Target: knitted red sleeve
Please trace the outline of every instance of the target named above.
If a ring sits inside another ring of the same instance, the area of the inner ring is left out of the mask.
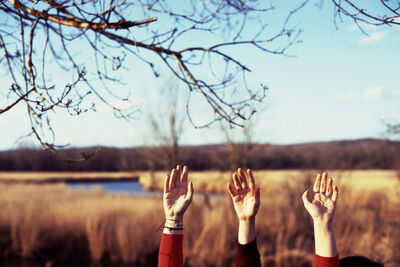
[[[322,257],[316,254],[315,253],[314,262],[314,267],[339,267],[339,258],[338,256],[334,257]]]
[[[163,232],[161,239],[158,262],[158,267],[183,267],[183,255],[182,248],[183,238],[183,234],[164,234]]]

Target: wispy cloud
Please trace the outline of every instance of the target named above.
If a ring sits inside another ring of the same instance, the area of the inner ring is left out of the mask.
[[[400,90],[392,90],[390,94],[391,97],[399,97],[400,95]]]
[[[364,93],[364,98],[368,100],[374,100],[378,99],[382,97],[383,91],[382,87],[381,87],[375,86],[377,87],[372,87],[365,90]]]
[[[360,28],[361,27],[363,31],[373,31],[377,29],[378,27],[378,26],[370,24],[359,22],[361,23],[359,23],[360,27],[356,25],[357,24],[353,23],[346,28],[346,30],[351,32],[360,31]]]
[[[336,97],[336,101],[339,102],[349,102],[355,99],[355,94],[352,92],[345,94],[337,94]]]
[[[365,36],[360,40],[360,44],[363,45],[369,45],[375,43],[376,43],[385,39],[388,35],[386,32],[381,32],[375,31],[377,32],[372,32],[369,36]]]
[[[113,106],[114,107],[121,110],[126,112],[130,111],[134,111],[136,109],[140,108],[142,105],[141,98],[136,98],[131,101],[127,100],[116,100],[110,103],[110,105],[104,103],[100,103],[95,106],[95,111],[99,114],[105,115],[108,114],[112,114],[113,110]]]

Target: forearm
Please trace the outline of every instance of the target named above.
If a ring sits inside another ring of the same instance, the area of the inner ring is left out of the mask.
[[[247,244],[251,242],[255,239],[256,235],[255,224],[255,218],[253,218],[249,220],[241,220],[239,221],[238,238],[238,242],[243,245]]]
[[[183,234],[167,234],[163,233],[162,236],[160,245],[158,263],[158,267],[183,267],[183,255],[182,250],[183,238]]]
[[[321,222],[317,220],[314,220],[313,225],[314,223],[314,227],[315,249],[315,253],[320,256],[325,257],[334,257],[338,255],[336,245],[332,224],[331,223],[327,223]]]

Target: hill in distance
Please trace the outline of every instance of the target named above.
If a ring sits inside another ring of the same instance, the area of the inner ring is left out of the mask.
[[[76,158],[83,153],[90,153],[98,149],[97,147],[79,148],[71,148],[58,151],[57,154],[39,149],[25,148],[0,152],[0,171],[123,171],[171,169],[175,164],[174,159],[178,155],[180,164],[188,165],[191,170],[231,170],[240,167],[256,169],[391,169],[400,167],[400,142],[382,139],[359,139],[284,145],[249,143],[211,144],[212,145],[185,146],[179,147],[178,154],[169,146],[157,147],[144,147],[122,148],[104,147],[87,160],[73,163],[66,162],[66,158]]]

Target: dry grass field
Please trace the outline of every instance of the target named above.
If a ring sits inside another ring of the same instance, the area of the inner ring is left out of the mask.
[[[397,196],[400,192],[400,176],[396,171],[388,170],[359,170],[353,171],[343,170],[329,171],[329,176],[333,177],[336,184],[341,188],[351,188],[352,193],[360,190],[369,192],[373,191],[378,192],[384,191],[392,201],[392,196]],[[311,183],[318,172],[317,170],[274,170],[266,171],[254,171],[257,183],[261,185],[262,191],[266,194],[283,185],[294,187],[302,187],[303,189]],[[226,183],[231,181],[231,172],[209,171],[203,172],[190,172],[190,178],[194,184],[195,191],[203,193],[226,193]],[[162,191],[163,182],[166,172],[138,172],[139,181],[142,186],[149,190],[153,190]]]
[[[124,195],[111,195],[97,189],[89,192],[69,189],[62,184],[45,185],[12,183],[0,183],[0,254],[1,258],[24,257],[59,263],[77,263],[88,264],[92,261],[111,263],[111,266],[121,266],[122,262],[128,262],[135,266],[156,266],[159,241],[161,233],[155,231],[163,220],[163,214],[161,197],[144,197]],[[334,172],[329,172],[338,182],[340,191],[338,208],[334,224],[340,256],[363,255],[382,262],[387,267],[400,266],[400,184],[394,172],[374,171]],[[262,185],[262,200],[257,222],[257,240],[263,266],[285,267],[290,266],[312,266],[313,252],[313,235],[311,222],[302,205],[301,194],[314,178],[316,171],[260,171],[255,173],[256,180]],[[185,266],[234,266],[235,246],[237,223],[231,202],[227,195],[197,194],[184,219],[185,232],[184,243]],[[195,192],[225,192],[225,184],[230,178],[229,173],[210,172],[190,173],[190,177],[194,182]],[[151,188],[158,188],[166,172],[159,173],[138,173],[141,183]]]

